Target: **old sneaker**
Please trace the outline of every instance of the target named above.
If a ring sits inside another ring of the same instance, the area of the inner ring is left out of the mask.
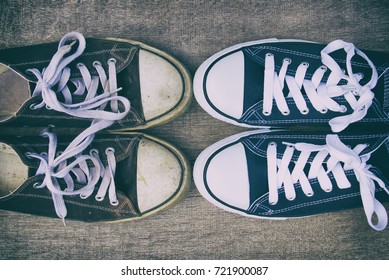
[[[48,142],[42,141],[42,137],[35,137],[8,139],[1,138],[0,145],[0,209],[13,211],[36,215],[91,222],[110,222],[135,220],[149,216],[174,204],[187,192],[191,179],[188,162],[180,151],[165,141],[141,133],[129,132],[119,135],[94,136],[88,128],[72,141],[64,140],[59,141],[54,133],[46,131],[41,135],[48,137]]]
[[[65,35],[59,43],[51,43],[0,50],[0,126],[16,127],[21,126],[46,127],[52,125],[63,127],[88,127],[91,120],[103,120],[112,122],[112,128],[127,130],[142,129],[167,122],[183,113],[188,106],[191,99],[191,80],[188,72],[183,65],[174,58],[164,52],[139,42],[129,40],[112,38],[102,39],[85,39],[80,33],[72,32]]]
[[[196,186],[202,195],[213,204],[225,210],[249,217],[275,219],[302,217],[356,207],[363,205],[368,222],[375,230],[383,230],[387,224],[387,215],[385,207],[377,200],[388,201],[389,169],[387,162],[389,155],[389,134],[355,135],[322,135],[294,134],[290,132],[265,133],[258,131],[251,131],[235,135],[218,142],[203,151],[196,160],[193,173]]]
[[[351,124],[357,122],[389,124],[389,83],[385,82],[389,79],[389,54],[371,51],[360,51],[352,44],[337,39],[326,46],[321,44],[306,41],[270,39],[239,44],[223,50],[208,58],[198,69],[194,78],[194,92],[197,102],[213,117],[236,125],[260,128],[300,125],[311,126],[330,126],[333,132],[341,131]]]

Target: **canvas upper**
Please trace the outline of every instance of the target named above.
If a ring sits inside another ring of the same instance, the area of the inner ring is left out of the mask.
[[[389,153],[389,135],[385,133],[368,135],[364,134],[335,135],[283,132],[249,131],[232,136],[218,142],[205,149],[196,160],[194,171],[195,184],[202,195],[213,204],[225,210],[247,216],[273,219],[302,217],[364,206],[365,211],[369,224],[376,229],[381,230],[387,225],[387,214],[381,202],[389,200],[388,180],[389,168],[387,164]],[[372,218],[376,213],[379,218],[379,223]]]
[[[44,127],[51,125],[62,127],[87,127],[96,118],[113,120],[112,129],[141,129],[166,122],[179,115],[188,107],[191,97],[191,87],[189,74],[183,65],[171,56],[159,50],[139,42],[113,38],[102,39],[92,38],[85,38],[77,32],[71,32],[58,42],[12,48],[0,50],[0,79],[2,104],[0,108],[0,127],[19,127],[23,126]],[[95,115],[82,114],[82,112],[72,113],[81,109],[101,111]],[[109,112],[125,114],[122,116],[103,116]],[[99,100],[103,93],[109,94],[103,99]],[[94,102],[86,105],[85,101]]]
[[[327,45],[306,41],[269,39],[239,44],[223,50],[208,58],[197,70],[194,80],[194,91],[196,99],[203,108],[214,117],[236,125],[252,127],[277,127],[312,126],[331,127],[333,132],[339,132],[350,126],[376,124],[388,125],[389,101],[389,54],[375,51],[360,51],[352,44],[337,40]]]

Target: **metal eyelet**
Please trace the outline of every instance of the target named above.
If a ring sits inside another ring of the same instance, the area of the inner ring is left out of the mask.
[[[290,113],[290,111],[284,111],[281,113],[285,116],[289,115]]]
[[[304,115],[307,115],[309,113],[309,109],[304,109],[300,112]]]
[[[266,56],[269,57],[273,57],[275,56],[271,53],[266,53]]]
[[[119,201],[117,200],[113,201],[112,201],[109,203],[113,206],[117,206],[119,203]]]
[[[302,62],[301,64],[306,67],[309,67],[309,63],[307,62]]]
[[[276,202],[270,202],[269,200],[269,205],[276,205],[278,203]]]
[[[320,113],[324,114],[328,112],[328,109],[324,108],[326,109],[322,109],[321,108]]]
[[[108,60],[108,64],[111,63],[115,63],[116,65],[117,61],[115,58],[109,58]]]
[[[41,184],[37,182],[36,181],[33,185],[34,190],[35,189],[39,189],[39,187]]]
[[[289,64],[293,63],[291,62],[293,61],[289,58],[285,58],[284,57],[283,62],[287,62]]]
[[[95,67],[97,66],[101,66],[101,62],[97,61],[94,61],[92,65]]]
[[[111,147],[107,147],[109,148],[106,148],[105,153],[108,154],[106,153],[111,152],[115,153],[115,149]]]
[[[321,67],[319,68],[325,72],[329,69],[324,65],[321,65],[323,66],[319,66]]]
[[[99,202],[103,200],[105,198],[101,196],[97,196],[97,194],[95,197],[96,201],[100,201]]]
[[[271,142],[267,145],[273,146],[276,145],[276,142]]]
[[[263,115],[268,116],[271,114],[269,111],[263,111],[263,113],[262,111]]]
[[[314,192],[310,192],[305,194],[307,195],[305,196],[312,197],[314,194]]]
[[[87,195],[81,193],[80,195],[79,195],[81,199],[85,199],[89,196],[85,196]]]
[[[77,63],[76,67],[78,68],[82,68],[80,67],[86,66],[82,63]]]

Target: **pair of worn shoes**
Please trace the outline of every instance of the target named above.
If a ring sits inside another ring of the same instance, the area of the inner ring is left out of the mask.
[[[178,149],[166,142],[143,133],[144,129],[165,123],[181,115],[189,106],[191,99],[191,79],[185,67],[174,58],[159,50],[139,42],[114,38],[100,39],[86,39],[76,31],[63,36],[61,42],[0,50],[0,209],[44,216],[86,221],[105,221],[109,222],[138,219],[151,215],[176,203],[188,190],[191,178],[188,161]]]
[[[87,221],[113,221],[138,219],[153,214],[177,202],[187,192],[190,182],[189,165],[183,154],[167,142],[147,135],[139,131],[171,120],[182,114],[188,106],[191,98],[191,78],[181,63],[164,52],[138,42],[119,39],[86,39],[80,34],[72,31],[57,43],[0,50],[0,208],[31,214]],[[212,203],[226,210],[247,216],[276,219],[314,215],[363,205],[369,224],[378,231],[387,226],[387,212],[379,200],[388,200],[389,110],[389,54],[359,50],[352,44],[337,40],[326,46],[304,41],[271,39],[240,44],[219,52],[205,61],[196,72],[193,86],[196,99],[203,108],[214,117],[233,124],[256,129],[232,136],[212,145],[200,154],[194,165],[194,181],[201,194]]]
[[[209,201],[222,209],[249,217],[275,219],[302,217],[363,206],[368,222],[373,229],[382,230],[387,226],[387,213],[381,201],[388,201],[389,187],[389,70],[389,54],[358,50],[353,44],[338,40],[326,45],[305,41],[268,39],[241,44],[222,50],[205,61],[196,72],[194,79],[194,94],[199,104],[212,116],[235,125],[256,129],[231,136],[212,145],[203,151],[196,160],[193,172],[195,184],[202,195]]]

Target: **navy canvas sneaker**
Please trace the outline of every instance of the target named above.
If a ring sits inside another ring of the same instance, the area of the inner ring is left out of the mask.
[[[140,42],[116,38],[86,38],[78,32],[70,32],[64,36],[60,42],[48,43],[0,50],[0,127],[37,127],[44,128],[48,126],[86,128],[93,121],[104,121],[104,127],[123,130],[138,130],[165,123],[183,114],[190,104],[192,94],[190,74],[183,65],[169,54]]]
[[[89,222],[116,222],[138,220],[155,214],[176,204],[189,190],[191,179],[189,162],[183,153],[166,141],[138,132],[128,132],[121,134],[96,135],[88,129],[73,139],[68,136],[60,137],[46,129],[41,135],[47,138],[43,140],[39,137],[14,137],[0,136],[0,209],[41,216]]]
[[[269,39],[239,44],[223,50],[208,58],[198,69],[194,78],[194,94],[199,104],[215,118],[240,126],[259,128],[301,125],[311,125],[330,126],[333,132],[343,131],[350,124],[357,122],[389,124],[389,70],[389,54],[375,51],[360,51],[353,44],[338,40],[334,41],[327,45],[306,41]]]
[[[389,133],[365,135],[344,135],[328,134],[319,135],[285,132],[263,133],[267,130],[254,130],[229,137],[214,144],[203,151],[196,160],[193,173],[196,186],[202,195],[209,201],[222,209],[249,217],[275,219],[302,217],[363,206],[369,224],[376,230],[383,230],[387,224],[387,213],[380,201],[389,201],[389,166],[387,162],[389,154]]]

